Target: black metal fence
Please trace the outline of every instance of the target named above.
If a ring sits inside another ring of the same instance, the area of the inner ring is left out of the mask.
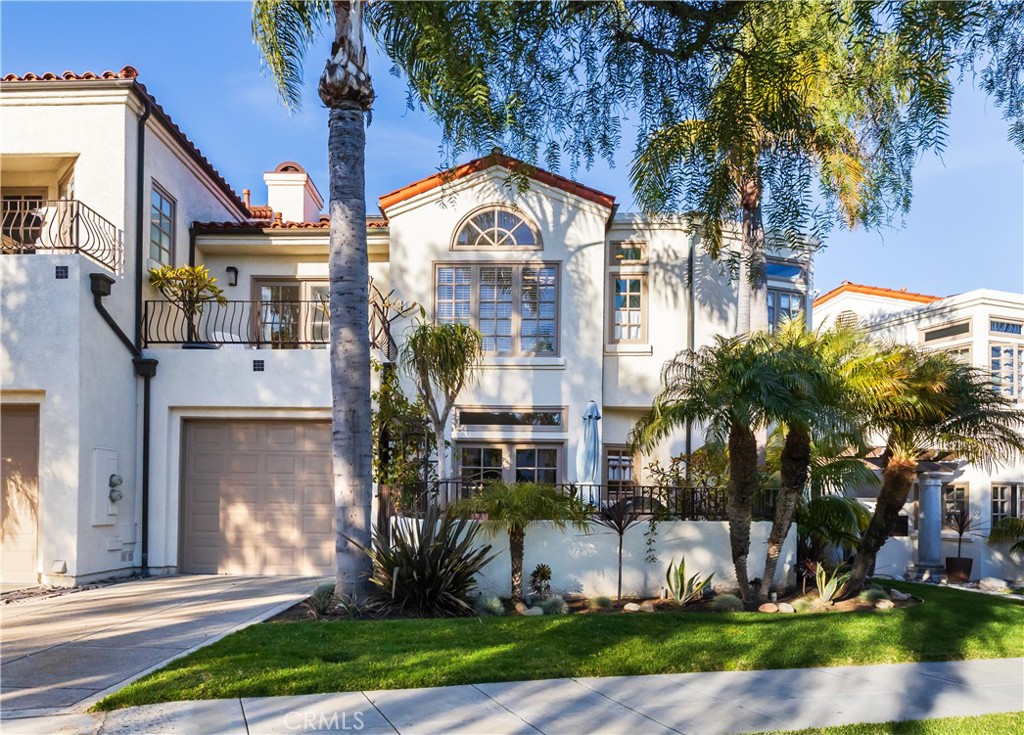
[[[81,202],[73,199],[47,200],[28,198],[3,199],[0,211],[0,252],[7,254],[32,254],[40,251],[81,253],[119,274],[123,268],[124,260],[123,245],[117,228],[111,223]]]
[[[563,483],[555,486],[562,492],[575,495],[596,510],[620,504],[636,513],[668,519],[699,521],[726,521],[726,488],[699,486],[617,485],[584,485]],[[445,509],[462,499],[470,497],[484,488],[484,483],[457,480],[413,483],[397,487],[385,486],[380,488],[380,506],[384,513],[421,514],[431,503]],[[774,492],[764,491],[755,495],[753,502],[753,520],[767,520],[773,518]]]

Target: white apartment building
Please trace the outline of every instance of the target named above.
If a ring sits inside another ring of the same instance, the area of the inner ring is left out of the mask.
[[[827,328],[836,323],[857,324],[866,329],[873,338],[945,352],[992,375],[993,389],[1024,406],[1024,294],[983,289],[942,297],[845,282],[814,300],[813,323]],[[992,576],[1011,580],[1024,577],[1024,562],[1007,554],[1008,544],[990,545],[985,541],[992,524],[1005,517],[1024,517],[1024,462],[983,466],[944,462],[922,462],[919,472],[919,481],[904,511],[908,519],[906,531],[888,541],[881,551],[876,568],[880,573],[901,574],[910,567],[913,575],[942,567],[943,557],[956,556],[956,534],[942,522],[951,509],[981,514],[977,530],[964,538],[963,555],[973,559],[972,578]],[[861,489],[857,493],[869,502],[878,490]]]
[[[334,546],[326,315],[328,234],[321,195],[300,164],[286,161],[264,174],[268,204],[257,206],[235,193],[127,67],[118,73],[4,76],[0,96],[5,132],[0,150],[0,189],[3,197],[2,334],[0,340],[3,476],[3,582],[8,585],[47,583],[72,584],[132,572],[331,574]],[[375,286],[442,319],[469,322],[483,333],[486,357],[479,381],[461,395],[450,437],[457,450],[456,476],[487,475],[552,482],[573,482],[582,415],[592,400],[600,410],[605,480],[642,482],[644,461],[625,452],[628,431],[658,392],[660,368],[676,352],[736,331],[736,287],[725,268],[705,255],[698,226],[683,216],[656,220],[619,212],[613,197],[553,173],[530,169],[525,192],[509,186],[509,171],[523,164],[496,152],[379,197],[380,215],[366,219],[371,271]],[[206,264],[226,292],[226,306],[209,305],[192,335],[174,308],[145,283],[149,267]],[[769,309],[773,319],[809,308],[809,259],[778,253],[770,259]],[[696,432],[666,441],[661,458],[701,445]],[[399,341],[406,323],[391,330]]]

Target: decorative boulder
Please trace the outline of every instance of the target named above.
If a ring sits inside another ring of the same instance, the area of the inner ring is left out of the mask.
[[[544,610],[539,607],[534,607],[532,608],[528,608],[522,611],[521,614],[523,616],[539,616],[544,614]]]
[[[779,607],[776,603],[767,602],[759,606],[758,611],[765,613],[775,613],[779,612]]]
[[[517,602],[513,608],[519,613],[523,615],[528,608],[526,604],[522,602]]]
[[[891,609],[895,607],[895,603],[891,600],[883,599],[879,599],[875,604],[875,609]]]
[[[624,612],[638,612],[641,610],[641,606],[636,603],[631,602],[625,604],[623,608]]]
[[[984,577],[978,583],[978,589],[986,591],[994,591],[998,592],[1007,591],[1009,587],[1008,583],[1005,580],[993,577]]]
[[[639,605],[639,610],[643,612],[655,612],[655,608],[653,602],[649,601],[645,601]]]
[[[778,604],[778,612],[783,613],[795,613],[796,611],[793,605],[783,602]]]
[[[888,593],[891,599],[895,601],[906,601],[911,599],[912,595],[905,593],[895,589],[890,589]]]

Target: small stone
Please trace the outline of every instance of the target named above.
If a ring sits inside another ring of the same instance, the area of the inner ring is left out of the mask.
[[[778,612],[783,613],[795,613],[796,611],[793,605],[783,602],[778,604]]]
[[[875,609],[891,609],[895,607],[895,603],[891,600],[881,599],[875,603]]]
[[[641,610],[641,606],[636,603],[631,602],[625,604],[623,608],[624,612],[638,612]]]
[[[766,613],[775,613],[779,612],[779,606],[774,603],[767,602],[759,606],[758,611]]]
[[[528,608],[525,603],[521,602],[517,602],[515,605],[515,610],[521,614],[524,614]]]
[[[896,575],[892,578],[896,581],[905,581],[905,577],[902,575]]]
[[[993,577],[985,577],[978,581],[978,588],[981,590],[1002,592],[1008,590],[1009,586],[1006,580]]]
[[[911,599],[911,595],[900,591],[895,589],[890,589],[888,593],[891,599],[895,601],[907,601]]]
[[[639,605],[639,610],[643,612],[655,612],[655,607],[652,601],[645,601]]]
[[[521,614],[523,616],[539,616],[544,614],[544,610],[538,607],[528,608],[522,611]]]

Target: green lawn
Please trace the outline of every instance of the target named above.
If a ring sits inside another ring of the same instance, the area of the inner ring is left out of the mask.
[[[581,615],[557,617],[276,623],[251,626],[175,662],[101,701],[96,707],[103,710],[165,701],[301,694],[581,676],[607,676],[719,670],[789,668],[915,661],[1024,656],[1024,605],[1005,598],[904,583],[894,585],[926,600],[921,606],[890,611],[786,615],[691,613]]]
[[[1018,735],[1024,731],[1024,712],[970,717],[958,717],[937,719],[851,725],[795,731],[788,731],[783,735]]]

